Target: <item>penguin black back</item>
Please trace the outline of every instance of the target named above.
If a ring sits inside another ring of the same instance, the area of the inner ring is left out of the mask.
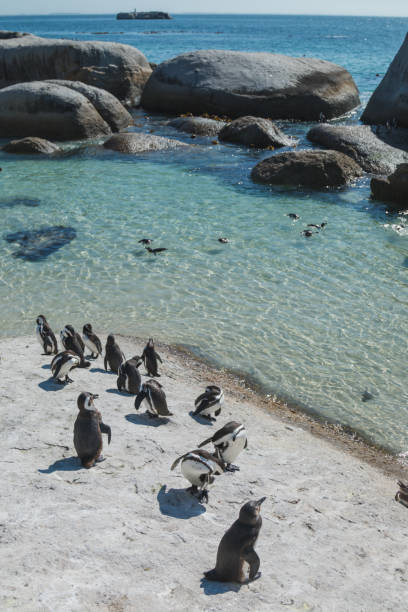
[[[101,414],[94,405],[94,399],[99,396],[88,392],[82,392],[77,399],[77,403],[79,411],[77,418],[74,425],[74,445],[83,466],[87,468],[91,467],[101,458],[102,446],[102,433],[108,433],[108,444],[110,443],[111,437],[111,430],[109,426],[103,423]]]
[[[40,343],[43,348],[45,354],[58,354],[58,347],[56,338],[44,315],[40,314],[36,320],[37,326],[36,331],[37,337]]]
[[[149,338],[148,342],[145,347],[142,354],[142,359],[144,362],[148,375],[154,377],[159,377],[160,375],[158,372],[158,360],[162,364],[162,359],[155,350],[153,339]]]
[[[116,343],[115,338],[111,333],[107,338],[105,350],[104,366],[106,371],[109,364],[109,367],[113,372],[118,373],[119,368],[123,361],[125,361],[125,357],[118,344]]]
[[[80,363],[79,367],[84,368],[90,367],[90,362],[84,360],[84,350],[85,346],[83,341],[81,337],[74,329],[72,325],[66,325],[60,334],[63,345],[66,350],[71,350],[80,357]]]

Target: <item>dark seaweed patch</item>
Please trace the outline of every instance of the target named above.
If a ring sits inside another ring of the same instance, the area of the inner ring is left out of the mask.
[[[10,243],[17,242],[21,247],[13,253],[13,257],[22,259],[33,262],[43,260],[72,240],[77,237],[75,228],[60,226],[50,226],[41,228],[37,230],[30,230],[17,232],[9,234],[4,237],[6,241]]]
[[[25,197],[20,197],[16,196],[18,197],[0,198],[0,208],[12,208],[16,206],[37,207],[40,205],[40,201],[38,199],[34,199]]]

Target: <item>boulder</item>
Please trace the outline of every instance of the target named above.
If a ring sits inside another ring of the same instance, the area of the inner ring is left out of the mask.
[[[0,30],[0,40],[5,40],[15,38],[19,38],[30,35],[29,33],[21,32],[14,31]]]
[[[111,134],[111,128],[104,120],[90,101],[82,94],[64,86],[45,82],[32,82],[14,85],[0,90],[0,138],[34,136],[56,140],[71,140],[88,138]]]
[[[142,96],[142,105],[147,109],[178,114],[189,112],[199,115],[205,113],[237,117],[248,115],[278,119],[317,120],[322,112],[328,118],[339,116],[359,105],[358,90],[351,76],[344,68],[329,62],[312,58],[296,58],[270,53],[255,53],[220,50],[203,50],[183,54],[162,63],[155,69],[145,86]]]
[[[31,137],[11,141],[2,147],[2,150],[9,153],[26,154],[48,154],[48,155],[59,152],[61,150],[58,146],[51,142],[42,138]]]
[[[375,124],[385,124],[395,118],[399,126],[408,127],[408,34],[403,43],[388,69],[385,75],[370,98],[361,118],[364,123]]]
[[[371,185],[372,199],[379,200],[389,203],[388,209],[397,212],[408,210],[408,163],[404,163],[397,166],[397,167],[394,173],[387,177],[374,177],[371,181]]]
[[[139,133],[122,133],[114,135],[104,143],[104,147],[121,153],[134,154],[143,153],[151,151],[156,151],[189,146],[180,141],[166,138],[149,134]]]
[[[219,134],[219,140],[243,144],[247,146],[254,146],[262,148],[271,147],[278,148],[290,145],[294,143],[270,120],[258,117],[246,116],[237,119],[225,125]]]
[[[366,172],[382,174],[392,172],[398,164],[408,160],[408,130],[393,130],[389,133],[384,127],[373,130],[370,126],[354,125],[350,126],[321,124],[312,128],[307,134],[307,138],[312,142],[330,149],[340,151],[353,158]]]
[[[12,254],[13,257],[22,259],[26,261],[35,262],[43,260],[69,242],[76,238],[76,231],[73,227],[55,226],[41,227],[37,230],[25,230],[9,234],[5,236],[5,240],[10,243],[16,242],[20,248]]]
[[[0,39],[0,87],[5,87],[17,83],[53,79],[80,81],[107,90],[120,100],[134,106],[139,104],[142,90],[146,81],[151,73],[151,68],[145,56],[133,46],[110,42],[73,41],[62,39],[47,39],[31,35],[6,39]]]
[[[273,184],[292,185],[320,189],[331,187],[340,187],[345,185],[362,174],[362,169],[349,157],[342,153],[335,151],[313,150],[304,150],[279,153],[261,161],[252,170],[251,177],[254,181],[267,184]]]
[[[200,117],[178,117],[167,122],[168,125],[180,131],[196,135],[205,136],[217,136],[221,130],[226,124],[222,121],[218,121],[213,119]]]

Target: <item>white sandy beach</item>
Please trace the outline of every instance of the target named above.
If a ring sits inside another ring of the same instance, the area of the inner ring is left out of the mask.
[[[134,410],[134,397],[116,392],[116,375],[104,372],[102,358],[93,363],[90,370],[77,369],[72,372],[73,383],[62,388],[49,381],[51,358],[44,356],[34,336],[0,340],[1,485],[0,532],[0,610],[47,611],[179,611],[270,610],[339,612],[405,610],[408,574],[408,510],[394,501],[397,475],[404,476],[404,470],[387,458],[378,460],[381,469],[363,459],[376,457],[376,451],[359,450],[357,443],[327,440],[309,430],[323,431],[308,420],[289,421],[281,411],[265,404],[230,376],[214,370],[170,347],[156,346],[163,359],[161,382],[167,393],[169,408],[175,414],[168,423],[155,423]],[[233,418],[245,424],[248,432],[248,449],[237,459],[241,472],[219,476],[209,494],[209,503],[203,506],[182,490],[189,485],[178,470],[169,471],[173,461]],[[214,567],[218,543],[245,501],[267,495],[262,507],[263,525],[256,548],[261,560],[262,578],[251,584],[242,586],[202,581],[204,571]],[[73,446],[73,427],[77,412],[76,398],[83,389],[100,394],[96,404],[113,433],[110,447],[104,435],[104,462],[89,470],[81,468]],[[195,398],[210,381],[225,387],[225,406],[215,425],[202,424],[189,415]],[[128,338],[116,337],[127,357],[141,353],[144,343]]]

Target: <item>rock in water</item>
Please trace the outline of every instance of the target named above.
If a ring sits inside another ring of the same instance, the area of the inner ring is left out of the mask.
[[[172,19],[168,13],[160,11],[138,12],[135,10],[128,12],[121,12],[116,15],[116,19],[121,20],[131,19],[140,20],[163,20],[163,19],[167,20]]]
[[[179,114],[186,112],[197,114],[207,113],[235,117],[250,115],[261,117],[306,120],[318,120],[321,112],[328,118],[339,116],[360,104],[358,90],[351,76],[344,68],[326,61],[310,58],[294,58],[276,54],[215,50],[203,50],[183,54],[160,64],[151,75],[143,91],[141,104],[148,109]]]
[[[23,259],[26,261],[34,262],[46,259],[49,255],[58,250],[66,244],[76,238],[76,232],[74,228],[61,226],[51,226],[33,230],[22,231],[6,235],[5,240],[10,243],[17,242],[21,247],[13,253],[13,257]]]
[[[0,88],[17,83],[53,79],[60,79],[78,81],[107,90],[120,100],[134,106],[138,106],[143,87],[152,70],[145,56],[137,49],[129,45],[107,42],[76,41],[61,39],[48,39],[30,35],[20,36],[18,32],[9,38],[0,35]]]
[[[152,151],[156,151],[189,146],[180,141],[166,138],[149,134],[137,133],[122,133],[114,135],[104,143],[104,147],[121,153],[134,154],[142,153]]]
[[[395,118],[399,126],[408,127],[408,98],[407,94],[408,84],[408,34],[401,47],[389,67],[384,77],[372,95],[363,113],[361,118],[363,122],[371,124],[385,124]]]
[[[371,180],[371,190],[373,199],[382,201],[392,204],[387,206],[388,210],[395,212],[398,212],[408,210],[408,163],[397,165],[397,168],[394,173],[387,177],[376,177]]]
[[[45,154],[49,155],[61,151],[60,147],[49,141],[41,138],[33,137],[28,137],[21,139],[11,141],[2,147],[2,150],[9,153],[24,154]]]
[[[271,147],[278,148],[290,145],[294,143],[271,121],[266,118],[246,116],[237,119],[225,125],[219,134],[219,140],[237,143],[241,143],[247,146],[254,146],[262,148]]]
[[[223,127],[226,125],[225,122],[203,117],[178,117],[167,122],[168,125],[180,131],[201,136],[217,136]]]
[[[252,171],[251,177],[254,181],[267,184],[284,185],[290,185],[321,189],[329,187],[341,187],[362,174],[362,169],[349,157],[337,151],[305,150],[280,153],[266,159],[257,164]]]

